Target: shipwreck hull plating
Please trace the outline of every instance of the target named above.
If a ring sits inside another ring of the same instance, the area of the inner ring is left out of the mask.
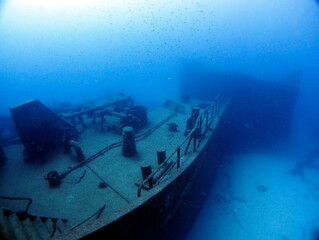
[[[173,171],[168,179],[148,192],[143,191],[141,197],[133,203],[129,204],[112,216],[98,219],[84,226],[77,228],[62,235],[59,239],[141,239],[181,239],[188,231],[200,210],[203,203],[207,196],[207,191],[213,184],[215,175],[222,159],[223,152],[221,135],[222,129],[222,120],[220,119],[214,130],[207,133],[207,136],[195,154],[192,154],[186,165],[177,170]]]

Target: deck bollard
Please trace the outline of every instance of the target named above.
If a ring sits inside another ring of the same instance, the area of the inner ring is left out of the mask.
[[[135,139],[134,132],[132,127],[131,127],[128,126],[123,128],[123,138],[122,151],[122,155],[126,157],[130,157],[135,155],[137,153]]]
[[[200,109],[199,107],[193,107],[192,112],[192,127],[195,127],[196,122],[199,115]]]
[[[140,166],[142,174],[143,182],[146,179],[151,175],[152,171],[151,165],[147,164],[144,164]],[[152,178],[150,178],[149,181],[149,187],[152,188],[153,186]]]
[[[193,128],[196,127],[195,125],[198,118],[199,117],[200,109],[199,107],[193,107],[192,112],[192,126]],[[202,126],[198,126],[195,131],[193,137],[195,138],[199,138],[200,136],[201,129],[199,128]],[[201,122],[198,123],[201,125]],[[194,150],[195,153],[196,150]],[[193,148],[195,149],[195,147]]]
[[[166,157],[166,151],[164,150],[158,150],[157,153],[157,159],[158,165],[160,165],[165,161]]]

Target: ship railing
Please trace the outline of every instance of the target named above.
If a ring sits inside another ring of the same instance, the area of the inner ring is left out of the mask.
[[[220,117],[220,113],[221,105],[220,98],[221,97],[217,96],[214,102],[207,107],[198,117],[195,123],[193,128],[183,140],[171,154],[159,165],[157,169],[148,176],[139,186],[137,190],[137,196],[140,197],[141,195],[141,190],[144,189],[147,184],[152,185],[151,183],[153,178],[161,169],[167,165],[167,163],[172,161],[174,163],[170,166],[176,166],[177,169],[179,169],[181,165],[181,160],[182,156],[191,156],[188,154],[195,154],[200,145],[203,138],[204,139],[206,135],[206,132],[210,129],[212,124],[215,119]],[[190,149],[191,143],[194,146],[191,152]],[[183,147],[186,150],[182,151]]]

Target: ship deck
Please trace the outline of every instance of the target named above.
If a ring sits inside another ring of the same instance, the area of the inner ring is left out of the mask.
[[[168,157],[185,138],[186,121],[190,116],[192,107],[201,103],[194,100],[187,104],[183,103],[186,113],[177,113],[173,110],[163,106],[157,109],[148,112],[148,124],[139,131],[136,136],[142,134],[167,118],[172,117],[146,137],[136,141],[137,154],[133,157],[123,157],[121,146],[113,148],[84,166],[73,171],[63,179],[61,185],[57,187],[50,187],[45,177],[48,172],[53,171],[63,172],[78,164],[75,153],[65,154],[62,147],[46,155],[46,163],[32,162],[24,162],[23,157],[23,145],[15,144],[4,147],[8,160],[6,164],[0,169],[0,196],[31,198],[32,200],[28,213],[33,215],[67,219],[70,227],[74,226],[85,220],[104,207],[101,216],[116,214],[123,206],[137,199],[137,187],[134,183],[141,182],[142,178],[140,166],[146,163],[151,165],[153,170],[158,168],[156,150],[165,150]],[[94,124],[88,119],[84,119],[89,128],[80,130],[80,136],[78,140],[86,159],[112,143],[122,141],[121,135],[107,131],[102,132],[99,125]],[[15,211],[21,211],[25,209],[28,202],[23,200],[13,200],[0,199],[0,206]],[[166,123],[172,122],[176,123],[178,127],[178,132],[170,132]],[[101,181],[107,183],[107,187],[103,188],[98,187]]]

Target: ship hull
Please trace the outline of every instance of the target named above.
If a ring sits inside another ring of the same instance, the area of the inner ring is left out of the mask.
[[[78,228],[63,235],[61,239],[78,239],[80,235],[82,239],[163,239],[181,239],[186,235],[199,212],[203,203],[207,197],[207,193],[213,184],[215,176],[223,156],[222,135],[222,119],[220,119],[214,130],[209,132],[207,139],[198,150],[197,153],[192,155],[189,165],[173,173],[164,186],[155,188],[151,191],[143,193],[137,202],[130,204],[116,213],[120,218],[112,220],[105,218],[98,219],[83,227]]]

